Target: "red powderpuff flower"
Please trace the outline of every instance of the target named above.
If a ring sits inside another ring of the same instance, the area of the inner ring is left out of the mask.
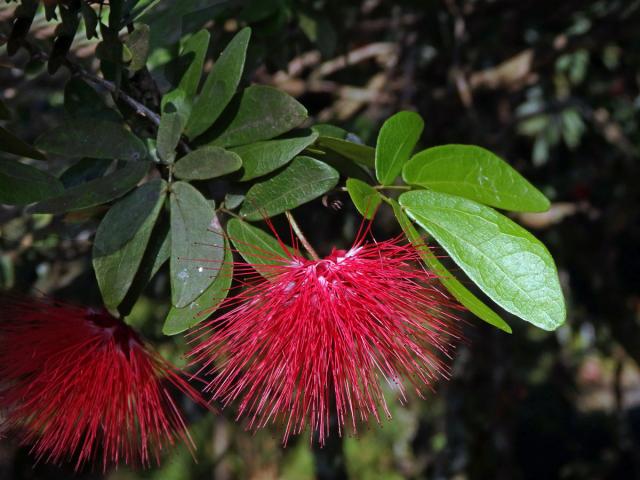
[[[347,424],[356,433],[357,422],[367,422],[372,416],[379,423],[382,414],[391,417],[382,386],[385,381],[397,392],[402,403],[406,400],[406,383],[420,396],[436,379],[449,375],[446,363],[458,331],[453,310],[460,308],[438,289],[436,276],[423,268],[417,249],[396,239],[382,242],[364,242],[364,232],[348,251],[335,250],[325,259],[308,260],[295,247],[286,259],[274,257],[254,246],[254,254],[273,264],[255,266],[263,272],[268,268],[268,279],[259,280],[255,274],[242,291],[222,303],[228,310],[219,317],[202,325],[192,335],[191,342],[196,344],[188,355],[193,363],[202,365],[199,372],[214,376],[204,390],[225,406],[236,400],[239,404],[237,418],[248,417],[249,429],[261,428],[270,423],[281,423],[284,428],[283,443],[309,426],[321,446],[329,434],[332,420],[340,436]]]
[[[76,471],[89,462],[101,461],[103,469],[119,463],[148,466],[152,458],[158,463],[162,452],[179,441],[184,442],[192,452],[195,448],[174,399],[167,388],[172,385],[197,401],[201,398],[180,376],[178,371],[146,346],[132,329],[106,312],[52,301],[45,298],[27,299],[0,296],[0,419],[3,429],[14,431],[24,444],[30,445],[37,459],[58,464],[74,460]]]

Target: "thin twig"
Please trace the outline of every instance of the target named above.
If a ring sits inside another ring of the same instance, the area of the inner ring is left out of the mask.
[[[290,211],[285,211],[285,214],[294,232],[306,250],[314,260],[318,261],[320,258],[319,256],[305,236]]]

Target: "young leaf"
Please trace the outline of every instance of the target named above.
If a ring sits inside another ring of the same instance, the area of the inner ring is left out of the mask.
[[[241,220],[233,218],[227,224],[227,234],[238,252],[248,264],[252,265],[258,273],[267,278],[273,273],[273,268],[268,266],[285,263],[293,251],[291,247],[287,246],[280,241],[261,229]]]
[[[224,257],[222,266],[214,281],[211,284],[201,295],[188,305],[182,308],[172,306],[167,316],[162,330],[165,335],[175,335],[183,332],[207,319],[217,308],[227,296],[232,282],[233,272],[233,255],[227,240],[224,241]]]
[[[325,149],[340,155],[350,160],[366,167],[373,168],[375,165],[375,149],[369,146],[351,142],[346,140],[342,140],[334,137],[320,136],[314,144],[321,148]]]
[[[61,194],[64,190],[62,183],[56,178],[48,173],[31,166],[16,161],[0,158],[0,204],[19,205],[24,205],[46,199]]]
[[[339,179],[339,174],[335,169],[324,163],[309,157],[299,156],[294,159],[284,170],[273,177],[263,182],[257,183],[249,189],[240,212],[241,216],[250,221],[260,220],[264,217],[269,217],[297,207],[320,196],[335,187]]]
[[[317,137],[316,132],[310,132],[309,134],[297,137],[277,139],[258,142],[233,148],[230,150],[236,153],[242,158],[243,165],[243,174],[239,181],[247,181],[267,174],[281,167],[289,162],[297,155],[314,142]]]
[[[554,261],[544,245],[532,235],[514,222],[490,208],[467,199],[443,193],[425,190],[402,193],[400,203],[406,210],[407,214],[436,239],[451,257],[488,296],[506,310],[535,325],[546,330],[554,330],[564,323],[566,314],[564,301]]]
[[[158,179],[145,184],[115,204],[106,214],[97,230],[93,248],[93,264],[99,287],[103,297],[104,304],[110,309],[115,309],[125,297],[133,281],[147,246],[152,230],[163,204],[166,194],[166,181]],[[133,218],[135,223],[134,228],[127,227],[127,217]]]
[[[394,199],[389,199],[395,215],[404,233],[411,243],[417,248],[422,259],[425,263],[438,277],[438,279],[453,296],[472,313],[484,321],[508,333],[512,333],[511,327],[495,312],[472,293],[458,280],[452,275],[433,253],[429,247],[424,243],[419,233],[414,227],[409,219],[403,211],[400,205]]]
[[[110,174],[65,190],[62,194],[37,203],[27,209],[32,213],[46,213],[57,214],[71,211],[80,210],[102,204],[121,197],[136,186],[139,181],[144,177],[149,168],[149,162],[129,162],[123,167]]]
[[[237,33],[221,54],[207,78],[201,92],[194,102],[192,114],[186,128],[186,135],[192,139],[203,133],[215,122],[234,95],[241,79],[248,45],[251,34],[251,30],[248,26]]]
[[[41,149],[50,153],[73,158],[88,157],[105,159],[140,160],[145,159],[147,154],[145,144],[122,125],[122,124],[98,118],[89,121],[85,118],[76,118],[69,120],[64,124],[45,133],[37,139],[36,144]]]
[[[549,200],[506,162],[486,149],[470,145],[444,145],[427,149],[416,154],[404,167],[403,178],[406,183],[465,197],[480,203],[507,210],[529,212],[541,212],[549,209]]]
[[[364,218],[369,219],[373,218],[382,200],[382,199],[378,191],[365,182],[350,177],[346,182],[346,188],[356,208]]]
[[[224,239],[222,231],[211,202],[204,198],[200,192],[186,182],[177,182],[172,185],[170,198],[171,210],[171,253],[170,262],[171,272],[172,304],[179,308],[187,306],[203,293],[215,279],[221,266],[224,255]]]
[[[205,146],[191,152],[179,160],[175,166],[174,173],[177,178],[188,180],[202,180],[219,177],[230,173],[236,171],[242,167],[242,161],[237,154],[219,147],[211,146]]]
[[[9,153],[23,157],[32,158],[38,160],[46,160],[44,154],[22,140],[4,128],[0,126],[0,150]]]
[[[391,185],[402,170],[402,168],[409,159],[413,150],[421,135],[425,124],[418,113],[403,111],[394,115],[385,121],[379,132],[375,154],[375,166],[377,179],[383,185]]]
[[[178,88],[185,92],[187,96],[191,98],[196,94],[202,72],[203,67],[210,40],[210,35],[208,31],[203,29],[197,32],[190,37],[185,42],[180,56],[180,60],[185,60],[189,61],[189,65],[181,78]]]
[[[220,120],[213,128],[210,135],[210,144],[225,147],[238,146],[273,138],[285,133],[301,124],[307,117],[307,110],[291,96],[275,88],[259,85],[254,85],[247,88],[235,98]],[[209,132],[205,137],[209,138]]]

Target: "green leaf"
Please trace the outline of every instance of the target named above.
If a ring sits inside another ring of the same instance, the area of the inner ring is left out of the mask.
[[[307,118],[307,110],[291,96],[275,88],[259,85],[254,85],[247,88],[234,99],[214,127],[211,132],[206,135],[212,145],[227,147],[242,145],[273,138],[285,133],[298,126]]]
[[[200,192],[190,185],[184,182],[177,182],[172,185],[170,198],[171,208],[171,256],[170,260],[171,272],[172,304],[179,308],[187,306],[203,293],[212,283],[222,265],[224,254],[224,239],[222,231],[211,202],[204,198]]]
[[[210,35],[208,31],[203,29],[194,34],[185,41],[180,56],[180,60],[185,61],[189,61],[189,65],[181,78],[178,88],[185,92],[188,97],[192,97],[196,94],[202,73],[204,63],[210,40]]]
[[[131,52],[132,56],[129,68],[131,71],[135,72],[145,67],[149,51],[150,45],[149,41],[150,29],[148,25],[144,24],[137,24],[134,31],[130,33],[125,43],[125,44]]]
[[[48,173],[31,166],[16,161],[0,158],[0,204],[23,205],[38,201],[58,195],[64,191],[62,183],[56,178]]]
[[[172,306],[167,316],[162,330],[165,335],[175,335],[183,332],[207,319],[214,312],[227,296],[232,282],[233,272],[233,255],[227,240],[224,241],[224,257],[222,266],[214,281],[211,284],[201,295],[192,302],[183,308],[179,308]]]
[[[156,179],[143,185],[115,204],[106,214],[97,230],[93,248],[93,265],[105,306],[110,309],[115,309],[124,299],[133,281],[149,242],[150,236],[166,196],[167,183],[160,179]],[[133,225],[127,225],[127,218],[132,218]]]
[[[249,189],[239,214],[248,220],[254,221],[269,217],[297,207],[318,197],[335,187],[339,179],[339,174],[335,169],[324,163],[309,157],[299,156],[294,159],[285,169],[273,177],[263,182],[257,183]]]
[[[248,45],[251,34],[251,30],[248,26],[237,33],[221,54],[207,78],[199,95],[194,102],[193,111],[186,129],[187,136],[193,139],[207,130],[218,118],[233,97],[241,79]]]
[[[85,82],[78,78],[73,78],[65,85],[64,98],[64,108],[66,113],[69,118],[89,118],[93,119],[98,118],[105,120],[121,123],[122,119],[121,115],[115,110],[107,106],[102,96],[92,87]]]
[[[182,158],[176,163],[174,173],[176,177],[186,180],[203,180],[222,176],[238,170],[242,167],[242,160],[237,154],[219,147],[211,146],[204,146],[188,154]]]
[[[369,219],[373,218],[382,200],[382,199],[378,191],[365,182],[350,177],[346,182],[346,188],[356,208],[364,218]]]
[[[296,137],[262,141],[250,144],[232,148],[231,151],[236,152],[242,159],[243,165],[243,174],[239,181],[247,181],[267,174],[285,165],[315,141],[318,135],[314,132],[309,132],[308,134]]]
[[[535,325],[546,330],[554,330],[564,323],[566,314],[564,301],[554,261],[544,245],[522,227],[490,208],[467,199],[443,193],[424,190],[403,193],[400,197],[400,203],[406,210],[407,214],[436,239],[452,258],[487,295],[506,310]]]
[[[167,163],[173,163],[176,152],[176,148],[179,142],[184,128],[190,113],[190,107],[185,94],[182,90],[176,89],[171,92],[163,98],[163,109],[157,134],[156,151],[160,159]]]
[[[364,145],[332,137],[320,136],[316,141],[315,145],[323,149],[325,149],[340,155],[363,166],[373,168],[375,165],[375,149],[366,145]]]
[[[266,278],[271,277],[274,271],[270,266],[277,265],[281,265],[288,262],[293,252],[293,249],[266,232],[241,220],[233,218],[227,222],[227,234],[238,252],[248,264],[249,264],[259,273]]]
[[[471,312],[484,321],[508,333],[512,333],[511,327],[495,312],[472,293],[458,280],[450,273],[426,244],[419,233],[414,227],[409,219],[403,211],[400,205],[394,199],[388,199],[391,205],[395,215],[403,231],[409,240],[417,249],[422,259],[448,291],[463,305]]]
[[[138,160],[146,158],[147,154],[145,144],[122,125],[119,123],[97,118],[89,121],[85,118],[68,119],[65,124],[55,128],[43,134],[36,142],[37,147],[50,153],[73,158],[87,157],[107,159]]]
[[[541,212],[549,209],[549,202],[545,196],[502,159],[485,149],[470,145],[445,145],[427,149],[416,154],[404,167],[403,178],[408,184],[417,185],[438,191],[462,196],[481,203],[506,210],[529,212]]]
[[[237,208],[241,205],[245,198],[245,196],[241,194],[226,193],[224,200],[224,207],[227,209],[232,210]]]
[[[339,127],[329,124],[316,124],[311,127],[319,136],[326,137],[330,137],[339,139],[344,140],[348,136],[349,132]]]
[[[23,157],[33,158],[39,160],[46,160],[44,154],[22,140],[4,128],[0,126],[0,150],[9,153]]]
[[[111,160],[83,158],[68,168],[58,177],[66,189],[68,189],[103,176],[114,161]]]
[[[391,185],[402,170],[402,168],[409,159],[423,131],[424,123],[421,117],[417,113],[406,111],[395,114],[384,122],[378,136],[375,154],[375,166],[377,178],[382,185]]]
[[[31,213],[47,213],[56,214],[88,208],[106,203],[122,196],[135,187],[140,180],[144,177],[149,168],[149,162],[129,162],[123,167],[110,174],[68,189],[58,196],[42,201],[28,208]]]

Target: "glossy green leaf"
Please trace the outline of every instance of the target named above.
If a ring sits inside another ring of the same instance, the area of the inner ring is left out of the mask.
[[[375,164],[375,149],[366,145],[351,142],[346,140],[342,140],[334,137],[330,137],[320,136],[315,143],[318,147],[331,151],[366,167],[374,168]]]
[[[212,314],[228,295],[231,286],[233,275],[233,255],[227,240],[224,241],[224,257],[222,266],[217,274],[215,279],[207,289],[197,298],[192,302],[183,308],[179,308],[172,306],[165,320],[162,332],[166,335],[175,335],[183,332],[207,319]]]
[[[224,256],[224,236],[211,202],[204,198],[200,192],[186,182],[177,182],[172,185],[170,198],[171,210],[171,256],[170,260],[171,272],[172,304],[179,308],[187,306],[203,293],[212,283],[221,267]]]
[[[135,72],[145,67],[149,52],[150,44],[149,42],[150,30],[149,26],[145,24],[136,24],[134,31],[130,33],[125,43],[132,55],[131,61],[128,66],[131,71]]]
[[[274,273],[273,265],[286,263],[290,257],[293,249],[263,230],[241,220],[233,218],[227,224],[227,233],[233,244],[236,249],[247,263],[251,265],[256,271],[266,278],[268,278]]]
[[[404,167],[403,176],[405,182],[438,191],[462,196],[490,206],[512,211],[537,212],[548,210],[550,204],[546,197],[506,162],[486,149],[470,145],[445,145],[427,149],[416,154]]]
[[[110,174],[65,190],[62,194],[38,203],[28,209],[33,213],[47,213],[56,214],[88,208],[106,203],[122,196],[134,188],[145,175],[149,168],[149,162],[129,162],[123,167]]]
[[[489,297],[506,310],[543,329],[554,330],[564,323],[566,314],[564,300],[553,258],[542,243],[517,224],[490,208],[464,198],[432,191],[423,190],[403,193],[400,197],[400,202],[409,216],[434,237],[464,271]]]
[[[188,61],[189,64],[180,81],[178,88],[185,92],[187,96],[192,97],[196,94],[202,73],[204,63],[209,46],[210,39],[210,35],[208,31],[203,29],[195,33],[184,42],[180,57],[180,61]]]
[[[346,182],[346,188],[356,208],[364,218],[371,219],[373,218],[382,200],[382,199],[378,191],[368,184],[357,179],[349,178]]]
[[[239,214],[248,220],[253,221],[272,216],[297,207],[318,197],[335,187],[339,179],[339,174],[335,169],[324,163],[309,157],[299,156],[294,159],[285,169],[273,177],[263,182],[257,183],[249,189]]]
[[[403,167],[409,159],[422,133],[424,126],[423,120],[417,113],[406,111],[397,113],[385,121],[379,132],[375,154],[375,166],[377,179],[383,185],[391,185],[401,172]]]
[[[243,165],[243,171],[240,181],[247,181],[259,177],[276,170],[286,164],[315,141],[318,135],[314,132],[309,132],[308,134],[296,137],[261,141],[233,148],[230,150],[236,153],[242,158]]]
[[[31,166],[12,160],[0,158],[0,204],[23,205],[42,200],[58,195],[64,191],[62,183],[56,178],[48,173]]]
[[[194,102],[192,114],[186,128],[186,133],[188,137],[193,139],[207,130],[218,118],[233,97],[241,79],[248,45],[251,34],[251,28],[245,27],[235,36],[223,51],[208,76],[199,95]]]
[[[106,214],[97,230],[93,248],[93,265],[104,303],[110,309],[115,309],[124,299],[135,277],[148,244],[152,230],[163,204],[166,194],[166,181],[158,179],[145,184],[116,203]],[[127,218],[131,218],[134,223],[127,226]]]
[[[119,123],[97,118],[89,121],[85,118],[75,118],[68,120],[65,124],[48,131],[38,138],[36,145],[43,150],[50,153],[73,158],[86,157],[109,159],[134,160],[143,160],[147,155],[145,144],[121,124]]]
[[[222,176],[238,170],[242,167],[242,160],[237,154],[219,147],[211,146],[205,146],[191,152],[177,162],[175,166],[174,173],[177,178],[188,180],[203,180]]]
[[[46,160],[45,155],[4,128],[0,126],[0,150],[9,153],[23,157],[33,158],[39,160]]]
[[[210,144],[226,147],[237,146],[274,138],[287,132],[300,125],[307,117],[307,111],[300,103],[286,93],[271,87],[259,85],[254,85],[247,88],[234,99],[211,131],[206,136]]]
[[[395,215],[403,231],[408,239],[417,249],[422,259],[432,272],[438,276],[438,279],[453,296],[472,313],[484,321],[508,333],[512,333],[511,327],[495,312],[471,292],[458,280],[450,273],[426,244],[419,233],[415,228],[398,203],[392,199],[388,199],[391,205]]]

